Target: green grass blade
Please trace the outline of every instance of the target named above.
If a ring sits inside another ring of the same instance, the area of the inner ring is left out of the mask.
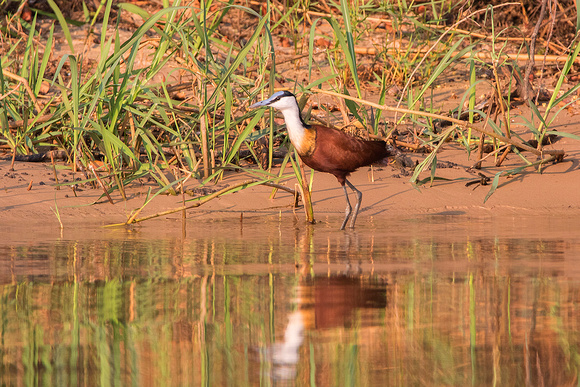
[[[551,97],[547,105],[544,117],[544,121],[545,121],[551,109],[554,105],[556,100],[558,99],[558,95],[561,88],[567,76],[580,52],[580,42],[577,42],[574,50],[567,60],[561,72]]]
[[[55,14],[60,24],[72,54],[74,55],[75,54],[74,47],[71,36],[70,31],[68,28],[67,22],[64,17],[62,13],[58,7],[54,2],[53,0],[47,0],[48,3],[51,8]]]
[[[501,172],[496,173],[492,182],[491,187],[489,191],[484,199],[484,203],[488,200],[491,195],[495,192],[499,184],[499,180],[500,176],[504,173],[503,171]]]
[[[549,135],[555,135],[563,137],[569,138],[580,141],[580,136],[565,132],[557,131],[547,131],[546,134]]]
[[[262,117],[265,111],[266,110],[262,109],[257,111],[248,124],[244,129],[238,136],[236,140],[232,146],[228,151],[228,156],[226,157],[224,165],[228,165],[235,156],[248,135],[253,129]]]
[[[351,18],[348,1],[346,0],[341,0],[341,10],[345,27],[346,43],[345,47],[343,45],[344,52],[347,58],[357,92],[357,96],[361,99],[362,95],[360,86],[360,82],[358,76],[358,71],[356,61],[356,55],[354,45],[353,32],[351,22]]]
[[[211,95],[207,100],[208,102],[213,100],[220,91],[231,75],[238,67],[245,58],[248,53],[253,46],[255,41],[256,41],[265,25],[267,18],[263,17],[258,24],[254,32],[251,37],[246,44],[238,54],[231,65],[222,76]],[[201,110],[199,114],[201,115],[205,113],[209,105],[206,103]],[[269,33],[267,26],[265,29],[269,36]]]
[[[122,3],[118,4],[118,6],[120,10],[121,9],[131,13],[133,13],[141,17],[145,20],[146,20],[152,16],[147,12],[147,11],[140,7],[134,4],[128,3]]]
[[[34,58],[37,53],[37,50],[34,50],[34,43],[33,39],[36,33],[35,29],[36,23],[36,15],[32,21],[29,32],[28,37],[26,44],[21,67],[20,74],[23,78],[29,78],[29,76],[32,78],[34,75],[34,70],[29,68],[34,65]],[[31,78],[29,82],[32,80]]]
[[[41,62],[40,67],[38,71],[38,76],[36,84],[34,86],[34,94],[38,96],[46,70],[51,54],[50,50],[45,50]],[[52,24],[50,28],[48,37],[46,43],[46,47],[51,47],[52,45],[54,30],[54,24]]]
[[[438,150],[444,144],[446,140],[451,134],[455,129],[454,125],[440,135],[436,140],[438,143],[433,150],[421,163],[417,165],[411,178],[410,181],[412,184],[416,184],[419,174],[424,171],[427,167],[431,166],[432,176],[434,176],[434,168]]]
[[[575,3],[577,14],[576,28],[576,32],[580,31],[580,5],[578,1],[575,1]]]

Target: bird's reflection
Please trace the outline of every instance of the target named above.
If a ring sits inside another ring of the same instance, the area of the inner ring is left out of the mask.
[[[301,260],[297,274],[298,279],[295,291],[295,310],[288,315],[288,320],[283,337],[271,347],[272,376],[276,379],[292,379],[296,374],[296,366],[300,359],[300,349],[308,332],[323,330],[369,326],[373,324],[373,320],[361,318],[360,310],[383,309],[387,307],[386,292],[386,282],[359,270],[353,270],[349,262],[345,262],[346,272],[336,273],[328,273],[324,275],[314,275],[312,269],[313,260],[311,255],[316,253],[316,248],[312,244],[313,229],[309,227],[299,238]],[[357,239],[350,235],[344,234],[345,244],[350,250]],[[344,259],[344,251],[339,255]]]

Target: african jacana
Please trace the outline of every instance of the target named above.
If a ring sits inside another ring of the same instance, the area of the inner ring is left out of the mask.
[[[353,137],[339,130],[325,126],[313,124],[309,125],[304,122],[295,96],[290,91],[278,91],[267,99],[254,104],[249,107],[254,108],[270,106],[282,112],[290,140],[304,163],[308,166],[317,171],[333,174],[343,188],[347,204],[341,230],[345,228],[352,211],[345,183],[350,187],[357,196],[357,200],[350,224],[350,228],[354,228],[362,200],[362,193],[346,178],[353,172],[359,168],[379,161],[391,155],[391,147],[387,145],[385,141],[369,141]]]

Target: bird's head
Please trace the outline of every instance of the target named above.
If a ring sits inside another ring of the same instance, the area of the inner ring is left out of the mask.
[[[254,104],[249,107],[251,109],[269,106],[277,109],[283,111],[289,109],[297,109],[298,105],[295,96],[291,92],[287,91],[278,91],[271,96],[267,99]]]

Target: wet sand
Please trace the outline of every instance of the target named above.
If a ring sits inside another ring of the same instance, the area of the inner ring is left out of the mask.
[[[447,214],[480,217],[509,214],[557,216],[561,214],[580,214],[580,172],[579,168],[580,142],[566,138],[562,138],[547,149],[564,149],[567,155],[562,163],[546,165],[540,174],[532,168],[511,178],[501,177],[499,187],[487,202],[483,202],[491,186],[465,185],[478,177],[466,169],[474,163],[474,159],[469,160],[464,151],[451,143],[438,155],[438,160],[446,163],[447,168],[438,168],[433,185],[425,184],[417,190],[409,182],[411,169],[404,172],[396,166],[388,165],[360,169],[351,176],[351,180],[363,193],[363,203],[357,224],[361,224],[372,219],[402,217],[426,214]],[[118,191],[112,193],[113,204],[109,203],[102,190],[82,187],[74,192],[70,187],[55,188],[54,174],[51,163],[16,162],[11,172],[9,161],[3,159],[0,163],[0,211],[3,225],[45,225],[49,227],[60,227],[54,210],[58,207],[60,218],[65,228],[77,223],[106,224],[125,222],[131,212],[143,206],[149,185],[133,185],[127,189],[127,201],[123,200]],[[294,217],[300,221],[306,219],[302,207],[293,208],[293,195],[280,190],[271,200],[272,187],[254,186],[232,194],[226,194],[199,207],[187,211],[187,217],[201,220],[224,219],[239,220],[242,213],[244,217],[275,215]],[[332,175],[315,172],[312,198],[317,221],[339,223],[344,212],[345,202],[342,190]],[[140,216],[150,215],[182,206],[183,196],[158,195],[143,211]],[[247,174],[231,172],[217,185],[209,183],[206,188],[216,190],[250,179]],[[489,177],[498,172],[522,165],[522,160],[512,153],[503,167],[481,171]],[[80,173],[74,174],[61,168],[58,172],[60,182],[82,177]],[[297,188],[295,178],[290,178],[280,182],[291,188]],[[578,134],[577,125],[563,125],[563,130]],[[189,181],[185,188],[197,188],[200,181]],[[424,155],[409,153],[411,159],[421,161]],[[164,217],[179,219],[183,214],[177,213]],[[421,173],[421,178],[429,177],[429,171]]]

